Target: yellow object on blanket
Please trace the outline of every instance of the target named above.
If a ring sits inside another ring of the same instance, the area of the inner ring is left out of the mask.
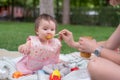
[[[61,76],[59,71],[57,69],[55,70],[54,70],[50,76],[50,80],[61,80]]]
[[[14,78],[18,78],[22,76],[23,76],[22,72],[17,71],[13,73],[12,77]]]

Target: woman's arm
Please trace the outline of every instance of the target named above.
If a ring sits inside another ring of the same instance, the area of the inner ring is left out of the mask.
[[[65,42],[65,43],[71,47],[78,49],[79,45],[79,43],[74,41],[72,32],[68,31],[70,30],[65,29],[59,32],[60,36]]]
[[[111,61],[116,63],[120,65],[120,54],[115,51],[116,50],[112,50],[104,48],[103,48],[100,53],[100,57],[102,57],[106,59],[111,60]]]
[[[106,48],[114,50],[115,49],[119,47],[120,45],[120,23],[117,28],[106,42],[105,45]]]

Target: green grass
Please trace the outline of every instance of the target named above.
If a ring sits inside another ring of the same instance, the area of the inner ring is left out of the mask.
[[[35,35],[34,32],[34,23],[16,22],[0,22],[0,48],[4,48],[8,50],[15,51],[17,51],[17,49],[19,45],[24,43],[26,42],[26,38],[30,35]],[[116,28],[111,27],[107,27],[103,26],[102,27],[98,26],[89,26],[73,25],[63,25],[59,24],[58,27],[58,32],[63,29],[67,29],[73,32],[73,34],[75,41],[78,41],[80,36],[92,36],[98,41],[105,40],[109,38],[109,37],[115,29]],[[62,43],[62,48],[61,53],[65,53],[64,54],[72,52],[77,51],[77,50],[70,47],[65,44],[63,40]]]

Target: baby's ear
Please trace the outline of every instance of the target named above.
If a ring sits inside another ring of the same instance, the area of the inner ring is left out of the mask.
[[[37,30],[35,33],[37,36],[39,34]]]

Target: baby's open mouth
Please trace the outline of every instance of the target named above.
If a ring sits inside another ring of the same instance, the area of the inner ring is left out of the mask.
[[[51,39],[53,37],[52,34],[47,34],[46,39]]]

